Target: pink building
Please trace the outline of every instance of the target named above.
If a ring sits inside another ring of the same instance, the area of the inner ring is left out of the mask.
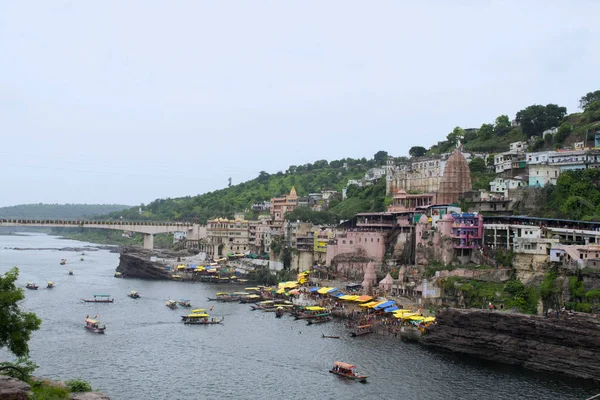
[[[405,191],[401,189],[398,189],[393,196],[392,204],[388,208],[388,212],[393,213],[411,212],[416,210],[418,208],[428,207],[434,205],[436,202],[436,194],[431,193],[421,194],[409,194]]]
[[[338,235],[327,247],[326,265],[330,267],[334,267],[337,272],[346,274],[353,270],[361,276],[368,263],[372,260],[378,267],[383,261],[386,248],[386,232],[372,232],[350,231]]]

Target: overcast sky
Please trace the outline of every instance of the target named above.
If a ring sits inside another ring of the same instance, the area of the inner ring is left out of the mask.
[[[503,113],[513,118],[517,111],[531,104],[557,103],[576,113],[579,97],[600,87],[600,1],[349,1],[109,1],[4,1],[0,2],[0,206],[28,203],[114,203],[135,205],[161,198],[193,195],[225,187],[230,176],[234,184],[256,177],[262,169],[270,173],[320,159],[369,158],[380,149],[401,157],[414,145],[432,146],[456,126],[477,127]]]

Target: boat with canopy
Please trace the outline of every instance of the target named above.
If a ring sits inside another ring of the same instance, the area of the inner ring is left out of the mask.
[[[134,291],[130,291],[130,294],[129,292],[128,297],[135,299],[136,299],[140,298],[140,296],[138,292]]]
[[[97,319],[97,314],[94,318],[90,318],[89,316],[90,315],[86,316],[85,324],[85,328],[92,332],[102,334],[104,334],[106,328],[104,324],[100,324],[100,323]]]
[[[166,305],[166,306],[172,309],[177,309],[178,307],[177,302],[174,300],[169,300],[165,303]]]
[[[350,335],[353,337],[359,336],[371,333],[373,332],[373,327],[369,324],[364,324],[366,325],[361,325],[357,326],[351,331]]]
[[[53,288],[54,288],[54,284],[53,281],[48,281],[47,286],[48,289]]]
[[[211,318],[209,314],[206,311],[206,309],[195,309],[189,314],[181,317],[185,325],[204,325],[221,324],[225,318],[221,317],[220,321],[215,318]]]
[[[180,299],[178,302],[179,305],[183,307],[191,307],[191,303],[190,300],[184,299]]]
[[[36,290],[37,290],[39,286],[32,282],[27,282],[26,287],[27,289]]]
[[[356,373],[354,365],[338,361],[335,361],[333,368],[329,372],[343,377],[363,383],[366,383],[368,376],[361,375]]]
[[[93,294],[94,298],[92,299],[81,299],[85,302],[100,303],[113,303],[115,299],[111,298],[110,299],[110,294]]]

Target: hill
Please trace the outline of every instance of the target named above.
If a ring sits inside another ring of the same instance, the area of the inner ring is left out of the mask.
[[[364,190],[353,189],[352,193],[363,197],[347,203],[341,200],[341,192],[350,179],[361,179],[369,168],[384,164],[388,152],[380,151],[371,160],[348,158],[329,162],[325,160],[298,166],[290,166],[286,171],[273,174],[261,171],[257,178],[223,189],[199,195],[180,198],[158,199],[142,207],[144,212],[140,216],[137,207],[108,215],[111,220],[121,217],[128,220],[144,219],[184,221],[196,221],[204,224],[208,219],[222,216],[231,218],[237,212],[249,210],[253,203],[265,201],[287,194],[293,186],[300,197],[323,190],[336,190],[340,194],[340,198],[332,201],[331,206],[338,214],[345,216],[365,207],[371,208],[371,202]],[[248,218],[256,217],[257,212],[248,212]],[[373,189],[368,190],[372,195]],[[383,192],[385,196],[385,183]]]
[[[36,204],[28,204],[5,207],[0,207],[0,218],[44,219],[74,219],[88,217],[98,216],[130,208],[131,206],[126,205],[90,204],[47,204],[40,203]]]

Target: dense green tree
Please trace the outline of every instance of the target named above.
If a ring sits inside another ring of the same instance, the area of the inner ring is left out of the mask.
[[[562,145],[567,137],[570,135],[573,130],[573,129],[572,125],[568,122],[564,121],[559,127],[557,132],[552,140],[553,143],[560,145]]]
[[[491,167],[493,167],[495,162],[495,154],[489,154],[486,160],[486,166]]]
[[[327,211],[315,211],[308,207],[297,207],[294,211],[285,213],[285,219],[289,221],[311,222],[316,225],[332,225],[336,223],[337,219],[336,215],[334,213]]]
[[[580,98],[579,104],[581,109],[586,110],[590,104],[596,101],[600,101],[600,90],[595,91],[587,93],[586,95]]]
[[[597,100],[587,105],[585,112],[582,114],[581,118],[581,122],[585,123],[589,123],[597,121],[600,121],[600,100]]]
[[[479,137],[483,140],[487,140],[491,139],[494,135],[494,126],[490,124],[482,124],[480,128],[477,133],[478,137]]]
[[[15,287],[15,282],[18,277],[18,268],[14,267],[3,275],[0,275],[0,347],[5,347],[18,357],[27,356],[29,351],[28,342],[32,332],[39,329],[42,321],[33,313],[20,311],[18,303],[25,298],[23,289]]]
[[[386,151],[381,150],[374,154],[374,159],[377,165],[384,165],[386,162],[388,156],[388,152]]]
[[[451,133],[447,135],[447,139],[450,144],[454,145],[465,136],[465,130],[461,128],[457,126],[458,127],[455,127]]]
[[[500,116],[496,118],[494,126],[494,133],[498,136],[503,136],[510,130],[511,126],[510,120],[509,119],[507,115],[500,115]]]
[[[412,157],[420,157],[424,155],[427,151],[427,149],[421,146],[414,146],[409,149],[409,155]]]
[[[566,115],[566,108],[553,104],[549,104],[545,106],[541,105],[533,105],[519,111],[516,116],[516,120],[521,124],[521,128],[527,137],[536,136],[541,136],[542,132],[553,127],[558,127],[560,123]]]
[[[483,173],[487,172],[487,168],[485,160],[482,158],[474,158],[474,159],[470,161],[469,166],[471,173]]]

